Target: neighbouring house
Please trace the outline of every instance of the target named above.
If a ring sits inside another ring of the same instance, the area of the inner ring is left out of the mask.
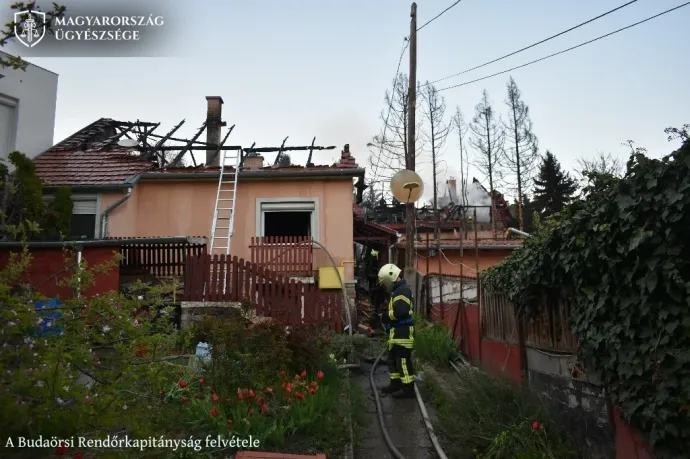
[[[220,172],[215,153],[206,150],[207,164],[195,167],[173,166],[162,167],[147,157],[140,147],[121,147],[117,140],[131,124],[101,118],[35,158],[37,174],[44,180],[47,197],[59,186],[70,186],[75,200],[72,237],[84,236],[88,239],[178,236],[202,236],[210,240]],[[321,247],[298,242],[309,237],[326,247],[337,265],[343,268],[345,284],[354,284],[353,221],[352,211],[356,196],[361,196],[365,170],[358,166],[346,144],[338,162],[332,165],[284,166],[264,166],[265,158],[257,154],[246,154],[238,175],[234,230],[230,253],[247,261],[260,262],[266,268],[311,281],[318,275],[319,268],[333,266]],[[219,144],[222,98],[207,97],[207,144]],[[224,177],[230,176],[234,169],[226,167]],[[353,194],[353,186],[361,190]]]
[[[58,74],[29,63],[25,70],[8,68],[0,68],[0,158],[6,160],[10,152],[19,151],[32,158],[53,146],[58,80]],[[8,54],[0,52],[3,58],[8,58]]]

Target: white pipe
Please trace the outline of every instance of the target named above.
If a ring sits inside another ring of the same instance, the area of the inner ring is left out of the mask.
[[[349,301],[344,283],[337,266],[334,260],[328,250],[319,242],[315,240],[311,241],[322,249],[323,249],[326,254],[331,262],[340,282],[342,291],[344,304],[343,305],[346,311],[347,318],[348,322],[348,333],[351,338],[353,335],[353,327]]]
[[[512,233],[517,234],[524,237],[532,237],[532,235],[528,233],[524,232],[514,228],[508,228],[507,231]]]
[[[428,415],[426,408],[416,384],[414,384],[415,393],[422,416],[427,428],[428,435],[440,459],[448,459],[445,453],[442,449],[441,445],[433,431],[433,427]]]

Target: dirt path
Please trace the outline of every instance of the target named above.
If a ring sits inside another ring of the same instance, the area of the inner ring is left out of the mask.
[[[406,459],[433,459],[437,457],[428,436],[416,399],[396,400],[389,396],[380,396],[384,414],[384,419],[390,436],[396,447]],[[362,372],[353,374],[353,384],[359,384],[366,396],[365,400],[366,420],[369,424],[365,427],[360,448],[355,453],[355,459],[394,459],[385,443],[378,419],[375,400],[370,388],[369,379],[372,363],[362,362]],[[387,371],[384,364],[378,364],[374,379],[377,386],[382,387],[388,383]],[[431,409],[427,404],[427,410]]]

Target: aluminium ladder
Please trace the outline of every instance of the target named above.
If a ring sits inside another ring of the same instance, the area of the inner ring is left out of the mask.
[[[231,150],[230,152],[223,150],[219,153],[221,155],[219,180],[211,233],[211,240],[210,255],[222,254],[229,255],[234,231],[234,222],[238,177],[240,162],[240,151]],[[232,173],[226,173],[226,167],[235,168]]]

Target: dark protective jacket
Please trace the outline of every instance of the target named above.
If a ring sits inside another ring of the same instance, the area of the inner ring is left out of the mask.
[[[398,345],[410,349],[414,349],[414,336],[413,313],[412,293],[406,281],[402,279],[395,284],[392,291],[388,306],[388,311],[381,316],[389,333],[388,345],[389,349],[394,345]]]

